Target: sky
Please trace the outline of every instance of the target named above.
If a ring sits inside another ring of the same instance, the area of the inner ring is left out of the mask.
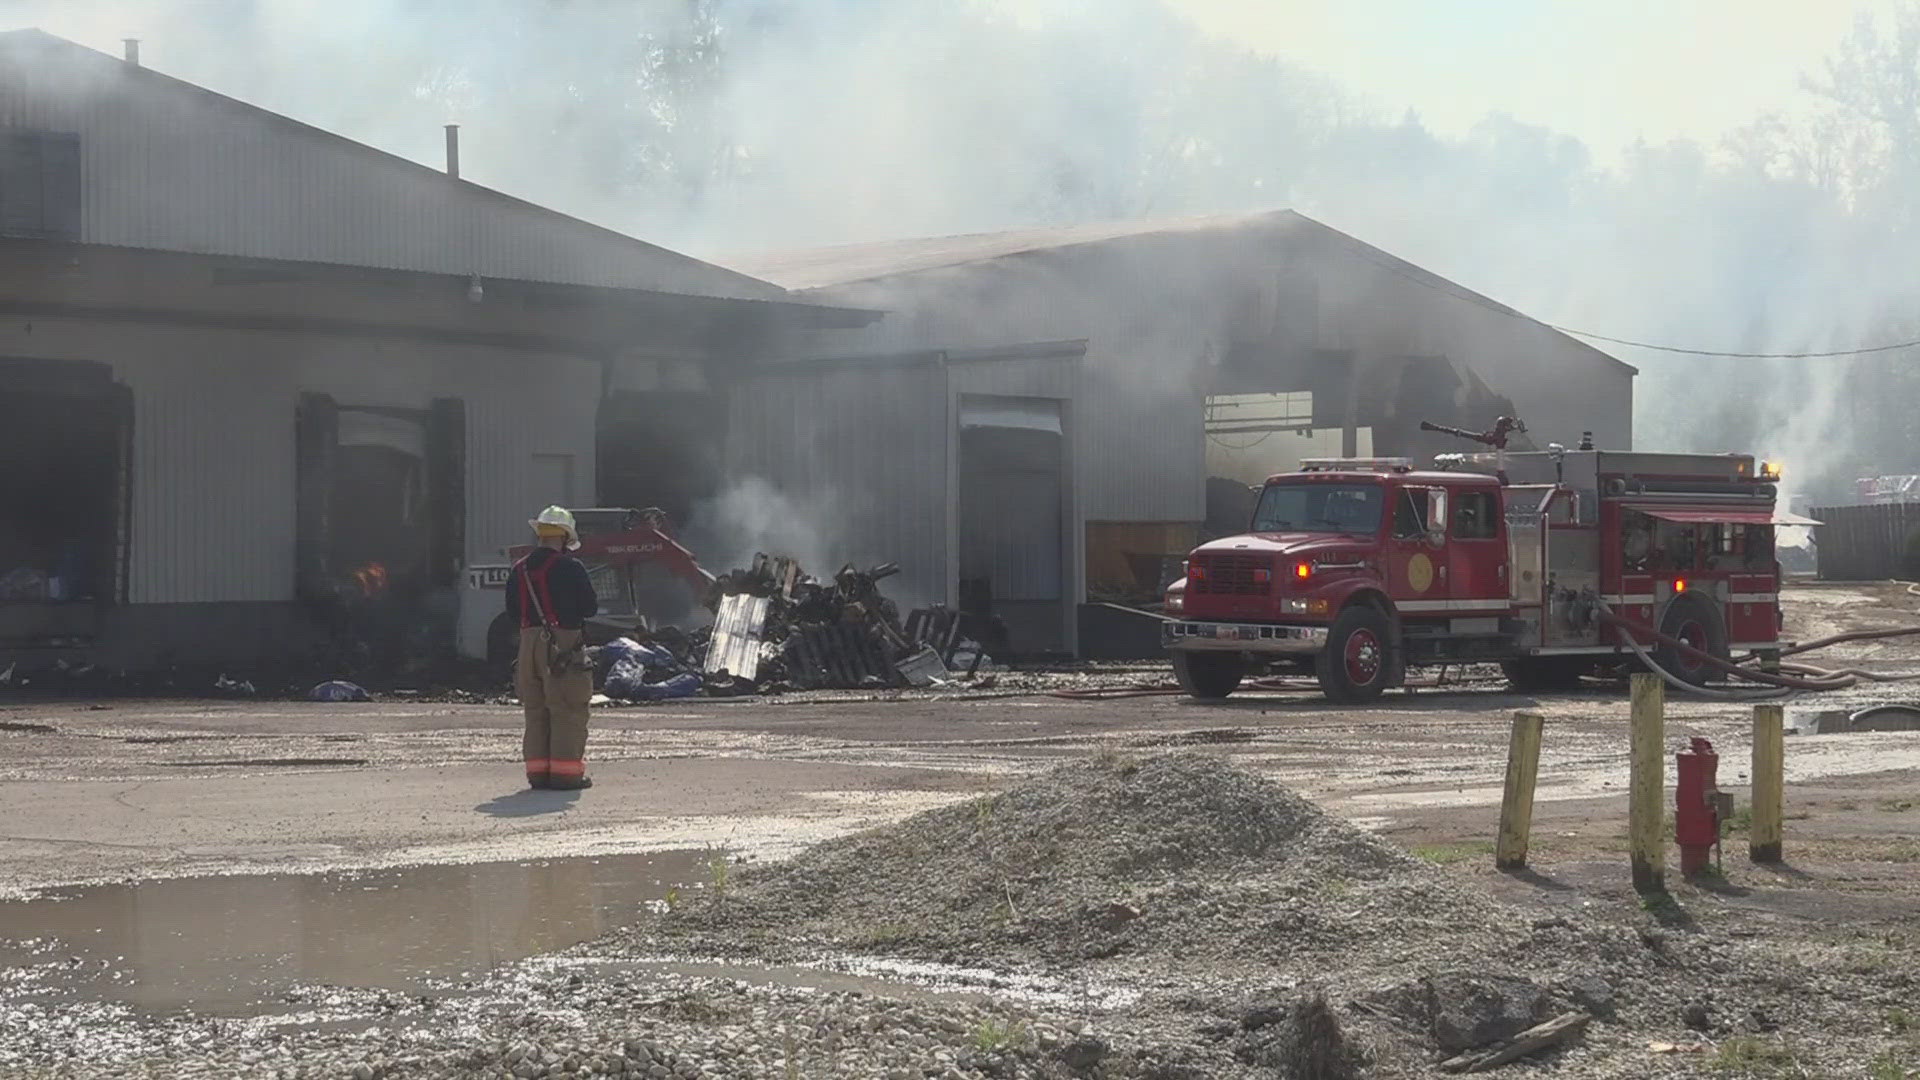
[[[1612,164],[1637,137],[1655,143],[1687,137],[1711,146],[1726,132],[1771,109],[1789,112],[1806,104],[1796,93],[1800,79],[1847,31],[1858,13],[1890,11],[1894,0],[1163,0],[1208,33],[1315,70],[1394,114],[1411,107],[1434,131],[1459,135],[1492,111],[1581,138],[1601,165]],[[117,53],[121,36],[153,35],[200,0],[0,0],[0,30],[32,24],[103,50]],[[327,0],[263,0],[263,6],[324,13]],[[150,45],[162,67],[170,43],[154,40]],[[1044,0],[1004,0],[1012,8]]]
[[[1290,0],[1165,0],[1207,32],[1314,69],[1395,112],[1411,107],[1435,131],[1458,135],[1492,111],[1584,139],[1597,162],[1611,165],[1637,137],[1655,143],[1686,137],[1709,145],[1763,111],[1793,112],[1801,73],[1810,72],[1847,32],[1860,11],[1884,16],[1892,0]]]

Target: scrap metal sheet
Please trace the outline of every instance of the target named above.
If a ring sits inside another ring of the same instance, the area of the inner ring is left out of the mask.
[[[738,594],[723,597],[717,613],[713,636],[703,669],[709,675],[724,670],[736,677],[750,680],[756,678],[761,652],[762,633],[769,608],[769,598]]]

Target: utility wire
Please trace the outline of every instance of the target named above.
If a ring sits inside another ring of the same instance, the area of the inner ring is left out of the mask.
[[[1764,353],[1707,350],[1661,345],[1614,337],[1552,324],[1543,324],[1556,331],[1576,336],[1610,343],[1669,353],[1715,357],[1758,359],[1796,359],[1829,358],[1871,354],[1920,348],[1920,339],[1884,345],[1832,351]]]
[[[1565,334],[1616,344],[1675,354],[1746,359],[1799,359],[1832,358],[1890,352],[1920,348],[1920,339],[1882,345],[1831,351],[1764,353],[1696,349],[1656,344],[1609,336],[1544,322],[1473,293],[1464,287],[1443,279],[1432,281],[1408,272],[1400,266],[1375,257],[1363,247],[1349,250],[1356,256],[1404,279],[1457,300],[1480,306],[1496,313],[1534,323]]]

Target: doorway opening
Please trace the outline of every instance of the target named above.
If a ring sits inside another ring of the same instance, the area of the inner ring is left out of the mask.
[[[376,671],[452,650],[454,588],[465,562],[465,414],[462,400],[441,398],[425,409],[339,404],[325,394],[303,394],[297,421],[298,592],[325,627],[333,662],[347,670]]]
[[[605,508],[640,509],[655,508],[665,512],[670,524],[681,526],[693,519],[695,508],[719,495],[722,485],[727,406],[722,395],[695,391],[622,391],[609,394],[599,408],[596,476],[599,505]]]
[[[114,382],[109,368],[99,364],[0,358],[0,460],[8,464],[0,473],[0,646],[85,646],[97,640],[106,606],[125,600],[130,487],[132,410],[130,390]]]
[[[958,446],[958,595],[961,611],[984,625],[1004,626],[1007,649],[1017,655],[1059,653],[1067,650],[1065,566],[1067,462],[1061,401],[1054,399],[963,395],[960,400]]]

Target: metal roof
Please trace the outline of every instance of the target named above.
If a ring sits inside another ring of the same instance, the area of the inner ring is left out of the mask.
[[[1152,236],[1197,239],[1225,233],[1272,232],[1277,240],[1314,244],[1368,262],[1385,271],[1472,304],[1537,325],[1588,354],[1633,373],[1636,369],[1590,344],[1560,332],[1523,313],[1298,212],[1284,209],[1257,213],[1101,223],[829,246],[795,251],[753,253],[720,257],[722,263],[793,290],[821,290],[898,276]]]
[[[1285,219],[1291,210],[1268,214],[1100,223],[986,233],[902,239],[821,247],[794,251],[751,253],[720,257],[723,263],[795,290],[821,288],[1031,253],[1157,233],[1201,232],[1210,229],[1231,229]]]
[[[86,243],[749,299],[790,300],[783,288],[528,202],[35,29],[0,33],[0,130],[42,130],[80,135],[83,197],[80,241]]]

